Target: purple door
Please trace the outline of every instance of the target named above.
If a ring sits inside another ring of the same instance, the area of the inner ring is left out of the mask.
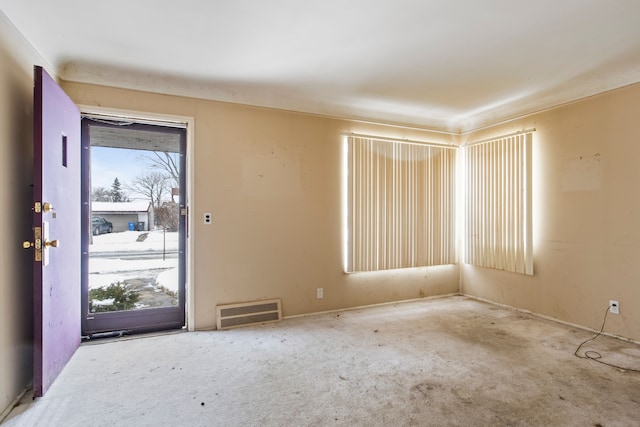
[[[80,127],[80,113],[77,107],[49,75],[40,67],[35,67],[34,112],[34,171],[33,240],[24,246],[34,248],[34,397],[43,396],[79,346],[81,335],[80,328],[81,258]]]

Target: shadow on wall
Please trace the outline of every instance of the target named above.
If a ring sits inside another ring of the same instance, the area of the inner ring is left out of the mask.
[[[14,207],[2,211],[0,218],[3,224],[10,225],[6,231],[11,249],[5,252],[5,268],[0,279],[3,289],[3,294],[10,297],[3,309],[8,310],[3,317],[10,320],[10,324],[2,327],[11,330],[15,340],[19,342],[17,350],[18,357],[12,370],[17,373],[14,381],[25,381],[18,386],[24,387],[31,378],[33,370],[33,251],[20,249],[22,241],[33,239],[32,224],[33,172],[33,72],[30,79],[26,81],[23,69],[14,59],[3,50],[0,54],[3,64],[4,74],[2,83],[5,87],[5,94],[0,102],[7,103],[3,106],[4,114],[8,114],[5,131],[8,138],[0,149],[3,161],[0,173],[3,186],[0,196],[0,200],[5,207]]]

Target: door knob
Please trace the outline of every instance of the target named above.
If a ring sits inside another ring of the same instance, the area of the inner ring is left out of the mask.
[[[55,248],[59,247],[59,242],[56,238],[56,240],[49,241],[45,241],[44,244],[45,247],[55,247]]]
[[[33,247],[39,248],[40,244],[40,242],[36,242],[24,241],[23,244],[23,248],[26,249]],[[45,241],[44,243],[44,247],[55,247],[55,248],[59,247],[59,240],[55,240],[49,241]]]
[[[48,202],[40,203],[42,202],[35,202],[34,207],[32,208],[36,213],[40,213],[42,212],[46,213],[51,212],[55,210],[52,204]]]

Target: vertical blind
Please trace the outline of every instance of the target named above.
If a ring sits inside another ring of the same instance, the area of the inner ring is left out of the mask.
[[[498,269],[529,275],[533,274],[531,170],[531,156],[532,132],[527,132],[471,145],[464,148],[464,154],[466,178],[466,213],[465,217],[466,237],[465,262],[473,265]]]
[[[456,148],[349,136],[347,165],[348,207],[347,272],[370,271],[455,263],[455,225],[454,198]]]

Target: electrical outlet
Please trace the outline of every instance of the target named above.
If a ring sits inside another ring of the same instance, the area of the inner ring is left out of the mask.
[[[212,223],[212,214],[210,213],[204,213],[204,224],[208,225]]]
[[[317,299],[323,299],[323,288],[317,288]]]
[[[609,307],[609,309],[610,313],[615,314],[619,314],[619,302],[614,300],[610,300]]]

